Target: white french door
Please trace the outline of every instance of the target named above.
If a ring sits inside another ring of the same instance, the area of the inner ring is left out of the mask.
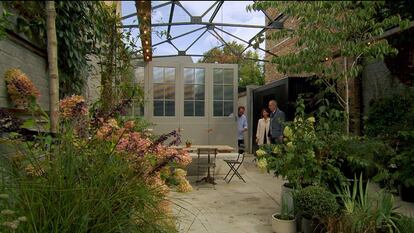
[[[182,136],[182,140],[189,140],[196,144],[222,144],[235,146],[237,141],[237,127],[235,116],[237,109],[237,65],[223,64],[216,64],[194,63],[186,64],[166,62],[158,62],[152,61],[147,66],[146,93],[148,94],[148,98],[145,117],[155,124],[154,131],[157,135],[175,130],[179,130]]]

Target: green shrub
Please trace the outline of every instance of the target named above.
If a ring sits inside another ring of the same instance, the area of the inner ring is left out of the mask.
[[[365,124],[365,133],[369,136],[375,137],[379,137],[383,138],[387,140],[395,140],[398,136],[398,132],[404,130],[414,130],[414,95],[411,89],[407,89],[407,91],[403,93],[393,95],[387,98],[380,99],[372,102],[370,106]]]
[[[295,196],[295,207],[298,211],[303,213],[306,216],[319,219],[319,220],[324,221],[333,216],[337,213],[339,206],[335,199],[335,195],[324,188],[319,186],[310,186],[298,191]]]
[[[401,216],[396,222],[397,227],[400,232],[401,233],[413,233],[414,231],[414,218],[405,216]]]

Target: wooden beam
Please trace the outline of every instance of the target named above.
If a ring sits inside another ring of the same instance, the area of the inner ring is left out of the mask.
[[[138,25],[140,32],[140,36],[142,45],[144,61],[148,62],[152,60],[152,52],[151,29],[152,25],[151,20],[151,1],[136,0],[135,3],[136,9],[137,11]]]

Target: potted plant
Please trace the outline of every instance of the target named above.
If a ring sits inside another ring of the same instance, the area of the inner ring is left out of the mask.
[[[339,219],[339,223],[335,225],[340,228],[334,230],[333,232],[376,232],[380,233],[391,232],[400,232],[397,225],[398,220],[401,215],[395,212],[394,199],[392,194],[384,192],[380,192],[375,195],[368,195],[368,189],[369,181],[364,186],[363,183],[362,174],[359,179],[359,180],[355,178],[352,185],[343,185],[340,191],[338,188],[339,196],[343,205],[343,209],[342,214]]]
[[[191,139],[190,141],[188,138],[185,142],[187,148],[191,147],[192,143]]]
[[[302,230],[304,233],[313,232],[315,231],[315,226],[328,226],[329,220],[335,216],[339,208],[339,206],[337,202],[334,194],[329,191],[325,188],[318,186],[309,186],[298,191],[295,195],[295,207],[297,211],[301,214],[302,218]],[[319,224],[312,224],[317,223]]]
[[[263,156],[267,161],[268,170],[274,172],[275,176],[281,176],[289,181],[290,185],[296,188],[305,187],[311,185],[325,184],[328,179],[337,178],[342,176],[339,168],[332,163],[336,161],[331,158],[329,153],[326,153],[326,146],[332,142],[322,140],[317,131],[315,125],[315,117],[305,117],[303,102],[299,101],[294,121],[285,123],[284,134],[284,139],[283,143],[275,145],[261,147],[260,150],[266,152]],[[257,155],[262,154],[257,152]]]
[[[273,232],[278,233],[296,233],[296,219],[293,213],[294,209],[293,208],[289,208],[288,201],[287,197],[285,195],[282,199],[280,212],[272,215],[272,228]]]

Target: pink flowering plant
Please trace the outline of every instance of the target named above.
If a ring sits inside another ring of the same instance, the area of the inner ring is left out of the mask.
[[[48,135],[38,135],[35,141],[25,141],[24,137],[10,139],[10,143],[19,148],[19,156],[9,157],[11,171],[7,171],[8,176],[14,176],[0,183],[0,188],[8,191],[22,216],[27,216],[27,224],[21,225],[22,229],[15,232],[38,232],[38,228],[45,232],[88,232],[91,228],[95,232],[177,232],[171,207],[172,203],[168,198],[168,193],[174,188],[181,192],[188,192],[192,190],[183,168],[191,162],[191,158],[187,152],[175,148],[180,142],[180,135],[175,131],[156,137],[148,136],[140,125],[140,121],[123,120],[116,115],[123,107],[117,106],[108,112],[87,111],[87,107],[82,97],[72,96],[61,101],[61,119],[62,131],[53,138]],[[79,119],[86,120],[88,126],[84,135],[73,129],[79,126]],[[4,171],[0,169],[0,176],[6,175]],[[125,106],[125,100],[119,104]]]

